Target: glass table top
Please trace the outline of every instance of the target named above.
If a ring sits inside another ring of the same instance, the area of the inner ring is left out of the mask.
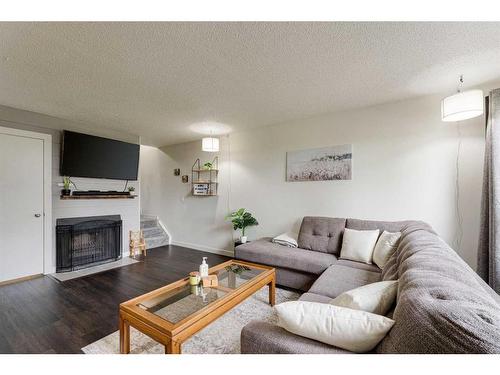
[[[236,263],[233,263],[214,272],[210,272],[211,275],[217,275],[218,279],[218,286],[214,287],[204,287],[200,284],[195,286],[189,285],[188,281],[184,284],[174,289],[166,291],[154,297],[141,301],[137,306],[166,320],[174,324],[179,322],[189,316],[204,308],[208,305],[222,298],[238,288],[242,285],[266,271],[266,270]]]

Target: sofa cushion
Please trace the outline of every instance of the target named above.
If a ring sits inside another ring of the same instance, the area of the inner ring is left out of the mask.
[[[384,279],[399,278],[399,290],[393,318],[396,322],[389,333],[376,349],[380,353],[500,353],[500,306],[485,289],[484,283],[477,278],[473,270],[443,241],[433,233],[417,226],[413,226],[403,230],[399,246],[389,261],[383,272]]]
[[[324,271],[332,264],[336,261],[336,257],[332,254],[323,253],[296,248],[291,248],[272,243],[270,238],[264,238],[237,246],[235,249],[235,258],[243,260],[277,267],[286,268],[299,271],[311,273],[318,275]]]
[[[426,224],[421,222],[409,220],[403,221],[381,221],[367,220],[347,218],[345,227],[350,229],[361,230],[372,230],[379,229],[380,233],[384,231],[393,232],[401,232],[405,228],[416,223]]]
[[[317,279],[318,275],[310,273],[278,267],[275,266],[276,278],[276,284],[278,285],[287,287],[306,292],[309,290],[312,285]]]
[[[307,292],[307,293],[302,294],[299,299],[299,301],[315,302],[319,303],[323,303],[328,304],[331,300],[331,298],[326,296],[321,295]]]
[[[342,236],[345,226],[346,220],[342,218],[314,217],[303,217],[298,239],[298,246],[301,248],[314,251],[338,255],[340,252],[342,240]]]
[[[316,281],[312,286],[309,292],[333,298],[349,290],[354,289],[367,284],[380,281],[381,277],[380,272],[373,272],[357,268],[354,268],[343,265],[334,264],[327,269]]]
[[[246,354],[339,354],[351,354],[351,352],[313,340],[293,334],[282,328],[268,322],[252,321],[243,328],[241,332],[241,353]]]
[[[343,259],[338,259],[338,261],[334,263],[337,265],[343,265],[349,267],[365,270],[379,273],[382,271],[381,270],[377,265],[373,264],[369,264]]]

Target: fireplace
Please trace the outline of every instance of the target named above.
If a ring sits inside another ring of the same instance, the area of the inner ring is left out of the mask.
[[[76,270],[120,259],[121,258],[122,238],[122,221],[120,215],[113,215],[109,216],[103,216],[72,218],[65,218],[57,219],[56,224],[56,272],[64,272]]]

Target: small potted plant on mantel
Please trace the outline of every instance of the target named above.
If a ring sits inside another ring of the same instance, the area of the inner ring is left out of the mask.
[[[135,188],[136,187],[130,186],[128,187],[128,191],[131,196],[135,196]]]
[[[254,226],[258,225],[258,221],[253,217],[251,213],[245,210],[245,208],[240,208],[240,209],[231,213],[227,215],[226,219],[228,219],[231,221],[234,230],[241,229],[241,233],[240,242],[245,244],[247,241],[247,237],[245,234],[245,230],[247,227]]]
[[[70,196],[71,192],[70,188],[71,186],[71,181],[69,177],[68,176],[64,176],[63,179],[63,188],[61,191],[61,195],[64,196]]]

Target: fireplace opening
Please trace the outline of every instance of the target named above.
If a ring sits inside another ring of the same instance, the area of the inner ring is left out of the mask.
[[[120,215],[111,215],[109,216],[102,216],[75,218],[67,218],[57,219],[56,224],[56,272],[64,272],[76,270],[121,259],[122,237],[122,221]]]

